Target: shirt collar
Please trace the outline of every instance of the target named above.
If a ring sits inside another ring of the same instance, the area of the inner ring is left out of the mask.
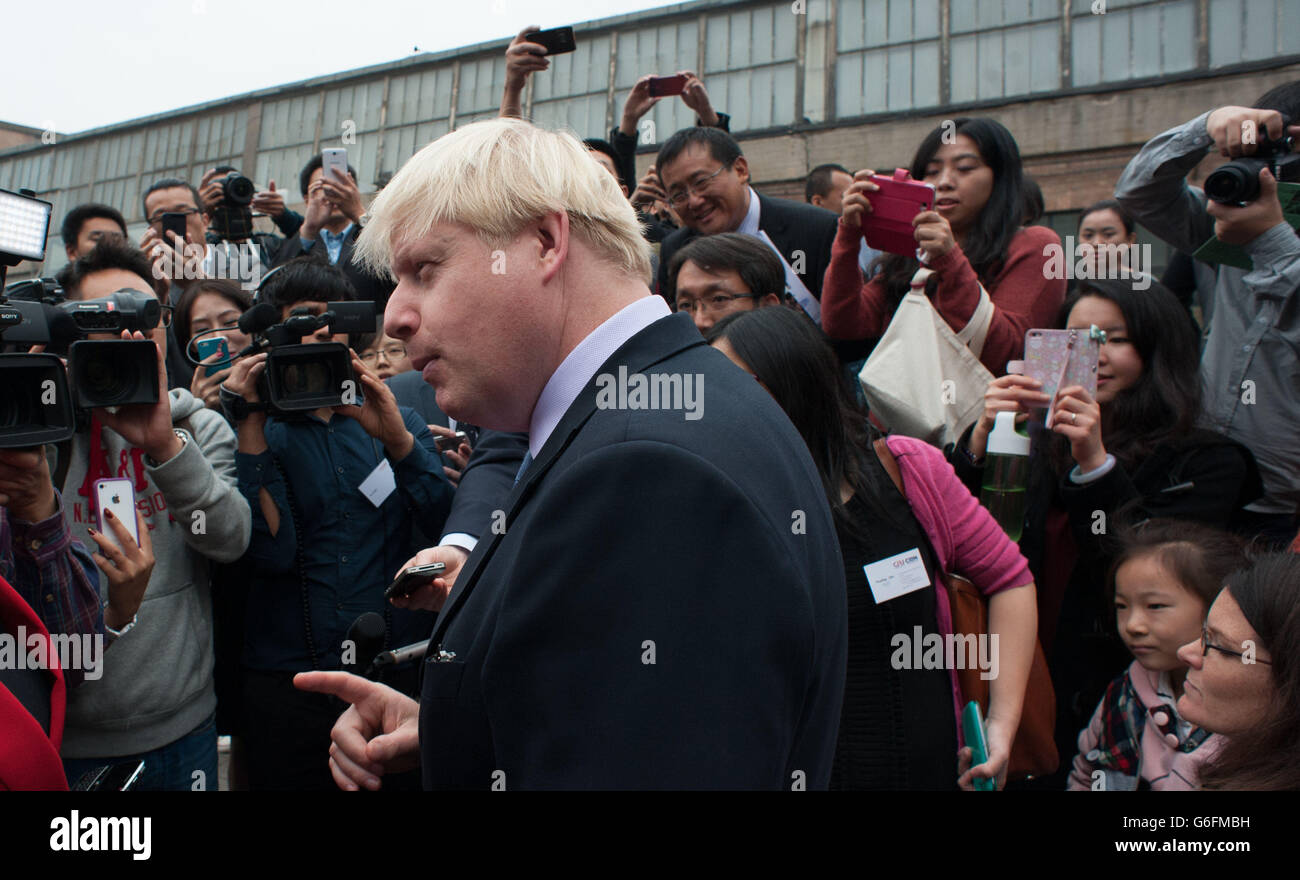
[[[531,416],[529,432],[529,453],[536,458],[568,409],[610,356],[627,341],[653,323],[671,314],[665,300],[656,294],[637,299],[613,315],[593,331],[574,348],[554,372],[544,387]]]
[[[345,240],[354,225],[351,221],[341,232],[336,234],[323,227],[320,230],[321,235],[328,241],[341,241]]]
[[[758,197],[752,187],[747,187],[749,202],[746,214],[740,225],[736,231],[748,235],[759,236],[760,205]]]

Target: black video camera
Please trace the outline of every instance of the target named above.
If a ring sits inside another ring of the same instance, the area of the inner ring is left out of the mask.
[[[1279,138],[1269,139],[1266,129],[1261,129],[1262,138],[1252,156],[1241,156],[1218,167],[1206,178],[1204,189],[1207,197],[1219,203],[1242,206],[1259,197],[1259,172],[1266,167],[1278,182],[1300,182],[1300,153],[1294,152],[1293,139],[1285,133],[1292,120],[1283,115],[1283,133]]]
[[[266,305],[271,311],[258,313],[263,306],[256,306],[245,315],[248,321],[241,321],[241,329],[255,334],[255,349],[269,349],[265,370],[258,382],[258,394],[269,414],[283,418],[325,407],[364,403],[362,385],[353,372],[351,349],[344,343],[302,344],[302,338],[326,326],[333,332],[354,334],[373,332],[377,321],[374,301],[342,301],[327,303],[325,311],[316,316],[306,307],[295,308],[284,322],[258,328],[258,315],[274,314],[273,307]]]
[[[66,371],[57,353],[0,353],[0,448],[26,447],[60,442],[72,436],[77,427],[77,410],[141,403],[157,403],[160,394],[156,348],[152,340],[87,340],[88,334],[151,330],[159,324],[162,309],[156,298],[126,288],[99,299],[65,302],[57,285],[47,279],[37,279],[0,298],[0,339],[19,348],[43,343],[53,352],[67,352],[68,360]]]

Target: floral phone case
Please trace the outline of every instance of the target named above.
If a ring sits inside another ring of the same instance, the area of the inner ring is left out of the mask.
[[[1096,393],[1099,350],[1104,334],[1096,329],[1090,330],[1031,329],[1026,332],[1023,374],[1038,379],[1042,384],[1042,391],[1052,396],[1054,400],[1059,389],[1077,385],[1083,386],[1094,398]]]

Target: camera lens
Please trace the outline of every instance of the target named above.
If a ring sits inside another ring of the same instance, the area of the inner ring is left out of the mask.
[[[70,348],[69,370],[79,406],[88,408],[123,405],[131,403],[154,402],[158,399],[156,348],[150,340],[79,341]]]
[[[22,384],[0,388],[0,432],[4,432],[17,428],[41,424],[40,409],[34,387],[27,387]]]
[[[223,182],[223,193],[226,201],[232,204],[241,206],[250,204],[255,194],[255,188],[252,181],[246,177],[231,171]]]
[[[1227,163],[1217,169],[1207,177],[1204,187],[1207,196],[1214,201],[1227,204],[1250,202],[1259,195],[1258,174],[1264,163],[1250,160],[1236,160]]]

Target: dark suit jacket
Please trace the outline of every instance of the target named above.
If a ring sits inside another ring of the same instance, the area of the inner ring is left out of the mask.
[[[426,788],[703,788],[826,787],[836,741],[846,662],[846,589],[835,529],[815,467],[799,434],[761,386],[704,343],[687,315],[659,320],[625,343],[598,372],[697,375],[704,384],[702,418],[686,421],[683,410],[598,408],[594,378],[572,405],[507,500],[504,535],[490,530],[465,565],[434,630],[420,704],[422,770]]]
[[[352,263],[352,256],[355,243],[361,232],[360,224],[354,224],[343,244],[337,265],[353,284],[358,300],[372,301],[376,302],[377,312],[381,315],[395,286],[391,281],[370,274]],[[278,266],[306,253],[328,261],[328,251],[323,239],[318,238],[310,248],[305,251],[300,236],[295,234],[284,241],[277,252],[274,265]]]

